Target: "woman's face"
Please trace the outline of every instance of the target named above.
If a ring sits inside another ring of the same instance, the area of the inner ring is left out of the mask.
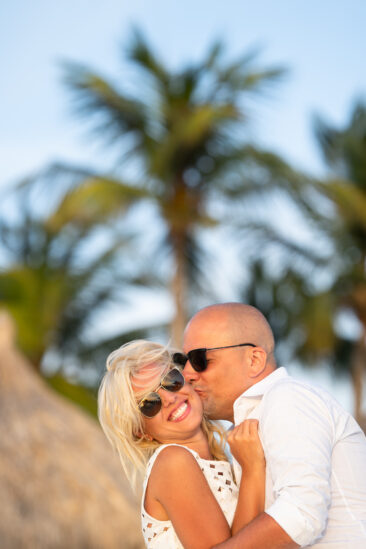
[[[178,392],[171,392],[162,388],[156,389],[159,385],[163,376],[159,370],[155,365],[148,365],[140,372],[138,380],[138,392],[145,390],[157,392],[160,397],[162,404],[160,411],[154,417],[150,418],[143,417],[143,421],[145,433],[161,443],[188,443],[201,429],[203,410],[202,404],[200,398],[191,385],[185,384]],[[137,390],[133,378],[132,383],[135,390]]]

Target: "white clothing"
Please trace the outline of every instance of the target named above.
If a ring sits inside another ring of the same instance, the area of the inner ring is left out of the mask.
[[[206,460],[201,458],[198,453],[184,446],[173,444],[160,446],[151,457],[147,465],[143,486],[143,490],[141,506],[141,513],[142,531],[147,549],[184,549],[178,537],[170,520],[164,521],[156,519],[147,513],[144,506],[146,490],[150,474],[157,457],[163,449],[169,446],[177,446],[182,447],[189,451],[197,461],[207,481],[227,520],[230,527],[234,517],[238,496],[238,489],[234,482],[230,463],[225,461]]]
[[[335,399],[323,389],[300,382],[289,376],[284,368],[279,368],[243,393],[234,403],[234,419],[236,425],[248,418],[259,419],[259,431],[266,458],[266,501],[265,510],[299,546],[320,549],[366,549],[366,438],[359,426],[351,415],[343,409]],[[235,461],[234,468],[238,485],[241,477],[240,467]]]

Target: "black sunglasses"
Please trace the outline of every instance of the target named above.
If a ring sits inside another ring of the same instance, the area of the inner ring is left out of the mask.
[[[173,356],[173,361],[180,366],[184,367],[188,360],[196,372],[202,372],[206,370],[207,366],[207,361],[206,352],[215,350],[246,346],[255,347],[257,345],[250,343],[243,343],[241,344],[233,345],[221,347],[211,348],[201,348],[190,350],[187,354],[181,353],[175,353]]]
[[[177,392],[184,386],[185,380],[179,368],[173,368],[162,378],[160,384],[156,389],[156,390],[150,393],[138,403],[138,407],[141,413],[147,418],[151,418],[158,414],[162,406],[162,401],[157,391],[161,388],[170,392]]]

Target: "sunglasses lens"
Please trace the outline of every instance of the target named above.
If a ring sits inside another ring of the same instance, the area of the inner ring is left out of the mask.
[[[164,378],[161,383],[162,388],[163,388],[168,391],[173,392],[179,391],[184,385],[185,380],[181,372],[177,369],[172,369]]]
[[[151,418],[158,414],[161,408],[162,403],[160,397],[157,393],[151,393],[148,397],[143,400],[139,405],[140,412],[146,417]]]
[[[202,371],[206,370],[207,366],[206,353],[206,349],[195,349],[193,350],[188,352],[188,357],[191,364],[194,370],[198,372],[202,372]]]
[[[188,359],[188,358],[185,354],[177,352],[178,353],[174,353],[172,357],[173,363],[181,367],[184,367]]]

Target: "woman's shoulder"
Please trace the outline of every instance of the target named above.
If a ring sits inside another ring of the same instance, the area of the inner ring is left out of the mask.
[[[167,473],[172,470],[174,472],[176,471],[176,467],[188,467],[193,465],[200,459],[198,453],[185,446],[176,444],[161,445],[155,452],[151,459],[154,461],[154,469],[159,469],[163,467]]]
[[[146,486],[148,482],[157,478],[173,479],[179,474],[179,470],[186,472],[197,466],[196,463],[199,459],[199,454],[185,446],[174,444],[165,444],[158,447],[148,461],[145,472],[144,485]]]
[[[161,494],[167,492],[171,492],[172,486],[181,487],[182,479],[184,479],[184,483],[197,482],[197,477],[202,476],[202,471],[199,465],[198,460],[199,456],[195,452],[184,446],[178,445],[165,445],[157,450],[153,456],[155,458],[148,468],[146,482],[147,480],[152,494]]]

